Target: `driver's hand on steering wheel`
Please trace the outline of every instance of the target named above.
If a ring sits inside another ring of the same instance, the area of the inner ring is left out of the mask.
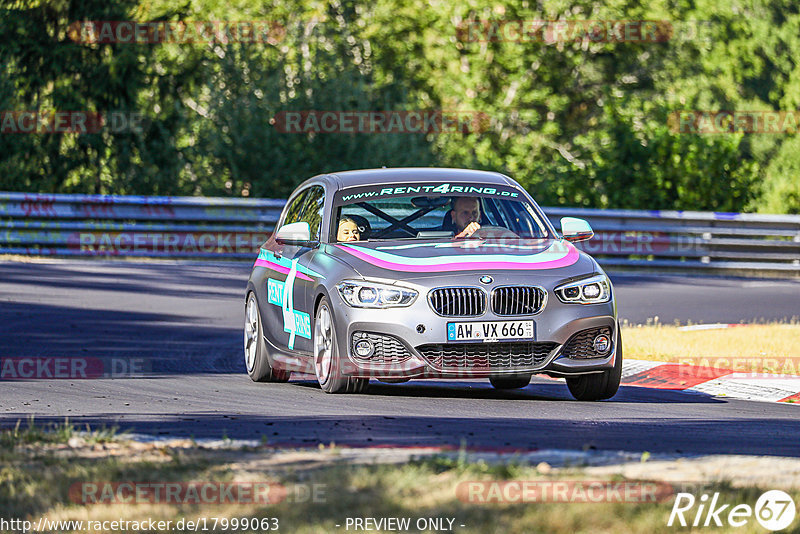
[[[481,228],[480,224],[476,222],[470,222],[463,231],[453,237],[456,238],[460,238],[469,237],[479,229]]]

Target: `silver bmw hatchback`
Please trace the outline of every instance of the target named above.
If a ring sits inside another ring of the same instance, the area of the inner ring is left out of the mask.
[[[597,262],[571,243],[592,238],[592,228],[582,219],[563,217],[559,233],[524,189],[510,177],[494,172],[436,168],[396,168],[340,172],[316,176],[302,183],[289,197],[272,236],[262,245],[248,281],[245,302],[244,354],[247,372],[253,381],[287,381],[292,373],[314,374],[324,392],[364,392],[371,378],[389,383],[428,378],[487,378],[496,389],[527,387],[533,373],[565,378],[571,394],[578,400],[610,399],[618,391],[622,367],[622,345],[612,284]]]

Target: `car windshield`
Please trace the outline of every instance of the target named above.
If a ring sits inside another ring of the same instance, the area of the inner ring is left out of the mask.
[[[340,191],[337,195],[333,223],[332,241],[357,241],[406,239],[507,238],[538,239],[548,237],[547,228],[534,206],[515,189],[503,189],[496,186],[460,186],[449,184],[432,184],[428,186],[416,185],[401,187],[374,187]]]

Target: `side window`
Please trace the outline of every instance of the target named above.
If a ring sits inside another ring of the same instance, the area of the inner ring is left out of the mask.
[[[298,195],[292,202],[286,214],[285,220],[283,221],[283,225],[299,222],[302,211],[302,208],[308,195],[308,189]]]
[[[323,187],[319,186],[312,186],[309,191],[299,220],[308,223],[310,228],[310,233],[312,240],[320,240],[321,235],[322,220],[324,212],[324,205],[325,195]]]
[[[503,227],[513,230],[516,228],[511,226],[507,218],[507,214],[502,210],[505,208],[493,199],[485,199],[481,207],[482,224],[486,225],[487,224],[494,226]]]

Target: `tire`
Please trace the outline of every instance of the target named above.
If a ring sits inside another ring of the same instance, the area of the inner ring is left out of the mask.
[[[618,340],[614,367],[599,374],[585,375],[566,379],[567,384],[570,392],[574,398],[580,401],[592,401],[608,399],[614,396],[618,391],[621,379],[623,355],[623,347],[619,324],[617,326]]]
[[[523,376],[492,376],[489,378],[490,382],[495,389],[505,390],[518,389],[525,387],[530,383],[531,375],[527,375]]]
[[[339,354],[336,331],[330,307],[326,297],[322,297],[315,315],[313,340],[314,352],[314,365],[317,379],[322,390],[327,393],[360,393],[366,390],[369,380],[365,378],[348,377],[343,375],[343,364],[341,355]]]
[[[250,292],[247,298],[245,312],[244,345],[244,357],[246,369],[251,379],[256,382],[285,382],[289,380],[290,373],[285,371],[272,368],[269,362],[257,300],[254,292]]]

